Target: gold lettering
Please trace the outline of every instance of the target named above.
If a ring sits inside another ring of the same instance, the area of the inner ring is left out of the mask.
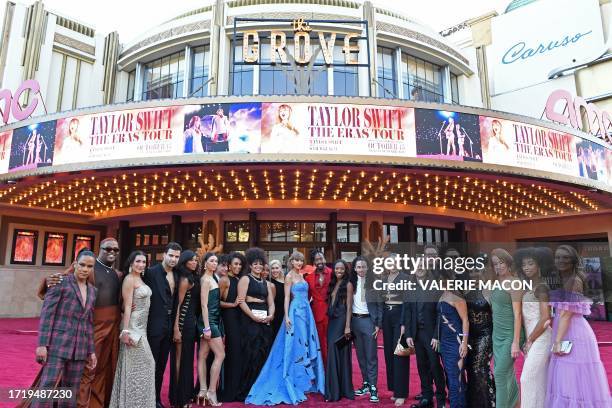
[[[360,51],[360,47],[358,42],[356,45],[351,45],[350,42],[351,40],[361,36],[358,34],[347,34],[344,39],[343,51],[345,54],[345,64],[358,64],[358,59],[353,58],[352,55],[353,52],[358,54]]]
[[[259,62],[259,37],[257,31],[245,31],[243,39],[243,61],[248,63]],[[253,43],[251,46],[249,43],[251,38],[253,39]]]
[[[310,42],[310,37],[309,33],[301,31],[303,32],[296,32],[294,36],[294,60],[299,64],[308,64],[312,56],[312,52]]]
[[[294,19],[292,23],[294,32],[310,32],[312,29],[306,21],[302,18],[298,19]]]
[[[270,35],[271,39],[271,44],[270,51],[271,49],[270,60],[272,64],[276,64],[276,56],[278,52],[282,64],[283,63],[287,63],[287,55],[285,51],[286,43],[286,35],[284,32],[276,31],[272,31]],[[278,39],[281,39],[279,44]]]
[[[329,41],[326,41],[322,32],[319,32],[318,35],[320,44],[324,59],[326,64],[331,65],[333,62],[333,51],[336,37],[336,33],[332,32],[330,35]]]

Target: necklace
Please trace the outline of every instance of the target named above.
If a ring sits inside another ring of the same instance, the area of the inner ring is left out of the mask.
[[[252,278],[259,283],[263,283],[263,278],[259,278],[259,279],[256,277],[251,273],[249,273]]]
[[[105,268],[106,273],[109,274],[112,270],[113,272],[113,268],[108,266],[104,264],[98,259],[96,259],[97,264],[98,263]]]

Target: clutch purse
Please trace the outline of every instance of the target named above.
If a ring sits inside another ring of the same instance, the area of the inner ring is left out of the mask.
[[[568,355],[566,354],[569,354],[571,352],[573,345],[572,341],[567,340],[565,341],[561,341],[560,344],[560,353]]]
[[[401,343],[401,336],[398,340],[397,344],[394,351],[394,354],[401,357],[408,357],[416,352],[414,347],[404,347]]]
[[[259,318],[266,318],[268,315],[266,310],[251,309],[252,314],[256,317]]]
[[[351,340],[352,342],[354,338],[354,334],[353,336],[352,332],[348,338],[347,337],[343,335],[337,339],[336,339],[334,343],[338,348],[342,348],[350,344]]]

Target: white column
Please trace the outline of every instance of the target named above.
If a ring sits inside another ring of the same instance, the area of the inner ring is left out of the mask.
[[[406,99],[403,88],[403,72],[404,68],[402,62],[402,52],[400,47],[397,47],[394,54],[394,59],[396,78],[396,86],[397,90],[396,94],[399,99]]]
[[[230,95],[230,84],[232,79],[230,73],[233,69],[232,64],[233,64],[232,57],[233,50],[231,48],[231,42],[222,26],[219,32],[219,41],[216,45],[211,42],[210,46],[211,52],[211,67],[213,66],[212,58],[214,58],[213,47],[218,47],[219,51],[217,56],[218,60],[216,77],[214,80],[216,83],[217,94],[213,96],[222,95]]]
[[[452,103],[451,85],[450,76],[450,69],[448,65],[446,65],[446,66],[442,68],[442,78],[443,92],[444,100],[443,98],[444,103]]]
[[[141,101],[142,99],[143,85],[144,75],[144,67],[142,63],[138,62],[136,65],[135,71],[134,92],[134,101]]]
[[[333,76],[334,71],[332,67],[328,67],[327,70],[328,75],[327,75],[328,95],[333,96],[334,94],[334,83],[333,79],[334,75]]]
[[[260,89],[259,82],[260,78],[259,71],[260,66],[258,65],[254,65],[253,68],[253,89],[252,94],[254,95],[258,95],[259,93],[259,87]]]
[[[374,49],[370,49],[370,67],[360,67],[357,69],[358,75],[358,96],[375,96],[377,95],[369,95],[372,91],[372,75],[375,79],[377,75],[376,68],[377,66],[376,61],[377,51],[375,47]],[[371,45],[366,41],[360,39],[360,51],[358,55],[358,62],[365,65],[368,61],[368,52],[367,48]],[[364,27],[361,34],[364,38],[367,34]],[[365,45],[365,47],[361,46]]]
[[[183,86],[183,97],[189,97],[190,89],[191,75],[192,77],[191,68],[191,63],[192,57],[191,46],[187,45],[186,44],[184,54],[185,52],[184,59],[184,70],[183,79],[184,77]]]

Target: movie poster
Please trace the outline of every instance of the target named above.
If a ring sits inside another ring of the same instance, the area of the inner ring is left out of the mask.
[[[414,109],[401,107],[385,106],[307,103],[262,103],[262,134],[261,153],[298,153],[403,156],[414,156]]]
[[[73,240],[73,261],[77,259],[75,258],[82,249],[86,249],[93,250],[94,246],[94,237],[92,236],[75,234]]]
[[[10,159],[9,160],[9,171],[29,170],[52,165],[53,161],[54,148],[56,129],[56,120],[38,123],[15,129],[13,131]]]
[[[602,275],[602,265],[600,257],[583,257],[584,267],[584,273],[586,280],[585,284],[584,295],[593,301],[591,308],[591,314],[588,318],[595,320],[606,320],[606,315],[605,308]]]
[[[90,148],[90,140],[87,136],[89,121],[89,116],[82,116],[78,117],[57,119],[55,144],[54,153],[54,165],[71,163],[84,162],[88,160]]]
[[[181,153],[182,136],[180,130],[182,126],[182,118],[178,118],[175,113],[178,107],[168,107],[106,112],[97,114],[66,118],[58,121],[55,165],[79,162],[110,160],[176,155]]]
[[[15,230],[14,232],[12,258],[11,259],[11,263],[16,264],[29,264],[31,265],[35,263],[37,245],[38,231],[20,230]]]
[[[482,154],[480,132],[479,116],[470,114],[426,109],[415,109],[416,147],[416,157],[423,157],[449,160],[482,162]]]
[[[12,131],[7,131],[5,132],[0,132],[0,174],[6,173],[8,172],[10,156],[11,148],[12,135]]]
[[[183,140],[180,152],[187,154],[196,153],[230,152],[237,153],[258,153],[260,145],[261,113],[261,103],[214,104],[183,106],[181,112],[183,119]]]
[[[611,183],[612,179],[610,175],[612,171],[612,151],[606,151],[608,149],[592,141],[575,138],[579,141],[576,146],[578,169],[578,175],[583,178]]]
[[[45,241],[43,257],[43,265],[64,265],[65,261],[66,248],[67,234],[61,233],[45,232]]]
[[[481,136],[483,148],[483,161],[486,163],[506,165],[576,176],[578,173],[576,156],[575,139],[573,135],[550,129],[507,120],[481,116],[480,120]]]

